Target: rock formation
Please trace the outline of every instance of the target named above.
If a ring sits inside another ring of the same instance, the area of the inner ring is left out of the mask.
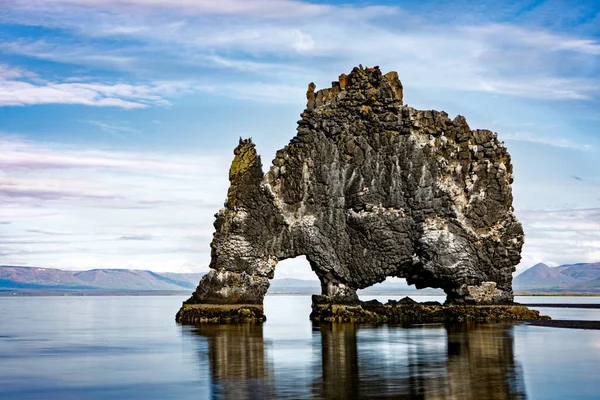
[[[392,277],[400,277],[419,288],[443,288],[451,304],[504,304],[513,302],[512,273],[519,262],[524,237],[522,228],[513,213],[511,187],[513,179],[510,155],[494,133],[487,130],[472,130],[461,115],[451,120],[445,112],[416,110],[403,104],[403,88],[396,72],[382,73],[378,67],[366,68],[353,68],[349,75],[342,74],[331,88],[316,91],[313,82],[308,87],[306,108],[298,122],[297,134],[284,149],[278,151],[268,172],[263,173],[261,160],[251,140],[240,140],[229,174],[230,184],[225,205],[216,215],[214,239],[211,244],[211,269],[178,315],[180,321],[220,320],[214,313],[220,308],[227,311],[226,320],[261,319],[263,300],[278,261],[304,255],[321,281],[323,295],[315,300],[319,303],[358,305],[356,291]]]

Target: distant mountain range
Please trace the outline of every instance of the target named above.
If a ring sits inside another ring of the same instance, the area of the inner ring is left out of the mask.
[[[9,266],[0,266],[0,291],[8,291],[17,289],[38,290],[48,290],[129,291],[193,291],[204,273],[157,273],[146,270],[108,269],[96,269],[85,271],[70,271],[48,268]]]
[[[158,273],[146,270],[112,269],[96,269],[85,271],[70,271],[48,268],[13,266],[0,266],[0,294],[10,294],[14,293],[27,294],[68,294],[72,293],[87,294],[160,293],[172,294],[179,293],[190,293],[195,289],[204,273]],[[307,280],[288,278],[272,279],[269,292],[273,294],[318,294],[321,290],[320,282],[316,280]],[[365,294],[408,294],[418,292],[415,288],[401,282],[384,282],[358,292]],[[422,294],[444,294],[440,290],[432,289],[418,290]]]
[[[594,263],[583,263],[562,265],[557,267],[549,267],[547,264],[539,263],[525,271],[513,279],[513,287],[515,291],[561,292],[600,293],[600,262]]]
[[[112,269],[96,269],[85,271],[70,271],[48,268],[9,266],[0,266],[0,294],[20,293],[25,294],[41,294],[71,293],[90,294],[133,293],[146,294],[150,293],[187,294],[194,290],[205,273],[158,273],[146,270]],[[542,263],[533,266],[514,278],[513,283],[514,290],[520,292],[561,292],[600,293],[600,262],[563,265],[554,268]],[[288,278],[272,279],[269,294],[319,294],[321,289],[319,281]],[[359,291],[359,294],[375,295],[380,294],[416,294],[417,290],[403,282],[387,281]],[[417,291],[420,294],[444,294],[440,289],[425,289]]]

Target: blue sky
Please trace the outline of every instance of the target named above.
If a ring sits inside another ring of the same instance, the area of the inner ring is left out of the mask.
[[[296,122],[305,105],[304,92],[309,81],[322,88],[359,63],[397,71],[404,85],[405,103],[414,107],[464,115],[472,128],[486,128],[497,132],[513,156],[515,209],[525,228],[526,241],[520,270],[542,261],[551,265],[600,260],[600,2],[590,1],[457,1],[363,1],[219,0],[3,0],[0,19],[0,263],[76,269],[99,268],[140,268],[161,271],[206,271],[214,214],[224,203],[231,152],[240,136],[254,138],[266,166],[295,133]],[[278,276],[314,277],[303,262],[292,262],[277,271]]]

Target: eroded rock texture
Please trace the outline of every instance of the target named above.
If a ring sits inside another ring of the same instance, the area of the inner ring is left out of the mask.
[[[402,85],[394,71],[383,75],[379,69],[359,67],[348,75],[342,74],[332,87],[315,92],[311,82],[307,94],[308,104],[298,123],[297,134],[284,149],[278,151],[268,172],[263,174],[261,161],[251,140],[240,140],[230,171],[230,186],[225,206],[216,216],[210,270],[187,304],[261,304],[278,261],[304,254],[322,283],[322,293],[330,303],[352,304],[358,301],[355,291],[382,281],[387,277],[402,277],[418,288],[435,287],[444,289],[451,303],[491,304],[512,302],[512,272],[519,261],[523,238],[522,227],[513,214],[511,189],[512,167],[509,154],[495,134],[487,130],[472,130],[462,115],[450,120],[445,112],[417,110],[404,105]]]

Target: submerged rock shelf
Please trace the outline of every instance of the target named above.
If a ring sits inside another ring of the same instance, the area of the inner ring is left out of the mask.
[[[211,323],[223,324],[232,323],[261,323],[266,321],[262,305],[246,304],[224,305],[198,304],[188,304],[183,306],[176,316],[176,321],[185,324],[196,325],[194,324]]]
[[[326,296],[314,295],[312,303],[312,311],[309,318],[314,322],[338,322],[406,324],[433,323],[492,322],[515,321],[548,321],[550,317],[542,315],[538,311],[519,304],[491,305],[463,305],[447,304],[443,305],[437,302],[418,303],[407,297],[399,301],[389,300],[385,305],[376,300],[366,301],[360,301],[354,304],[336,304],[328,303]],[[178,322],[191,325],[207,323],[215,324],[248,323],[261,323],[267,320],[262,306],[250,304],[222,305],[188,304],[182,307],[176,318]]]
[[[355,305],[323,304],[313,301],[312,312],[310,317],[313,322],[344,322],[410,324],[421,323],[491,322],[514,321],[549,320],[550,317],[540,315],[539,311],[533,310],[521,305],[445,305],[429,303],[423,303],[403,304],[393,301],[383,304],[377,301],[361,302]]]

